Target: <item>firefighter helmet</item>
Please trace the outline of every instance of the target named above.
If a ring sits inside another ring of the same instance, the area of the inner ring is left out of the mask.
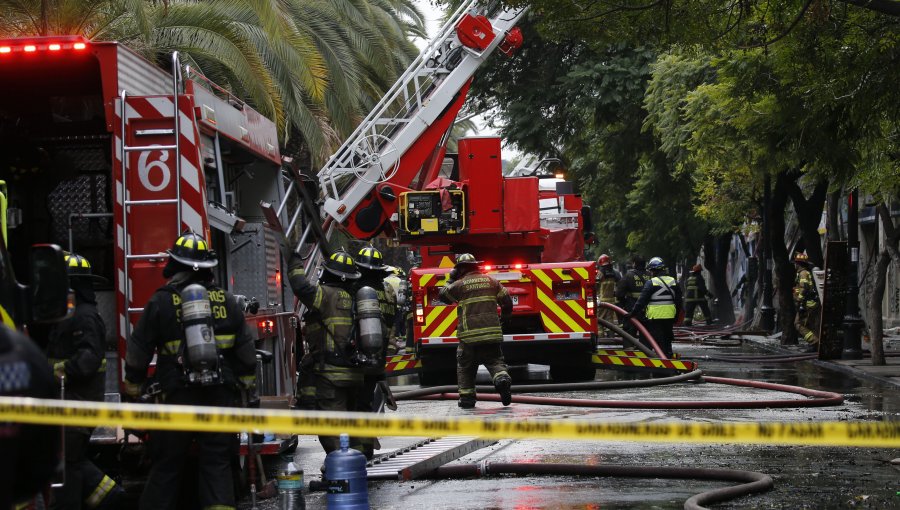
[[[469,253],[462,253],[456,256],[456,266],[465,265],[476,265],[481,262],[477,261],[473,255]]]
[[[345,251],[337,251],[331,255],[325,262],[323,266],[326,271],[343,279],[355,280],[361,276],[352,257]]]
[[[372,246],[364,246],[359,252],[355,261],[357,265],[363,268],[376,271],[387,271],[389,267],[383,264],[383,255],[379,250]]]
[[[804,252],[798,252],[794,255],[793,262],[799,264],[809,264],[809,260],[808,255]]]
[[[598,260],[597,265],[602,266],[611,265],[612,263],[610,256],[606,254],[601,254]]]
[[[210,268],[215,267],[218,263],[215,253],[211,251],[207,242],[201,235],[189,230],[183,233],[175,242],[171,250],[167,250],[168,255],[177,262],[189,266],[195,271],[201,268]]]
[[[658,257],[653,257],[646,266],[648,270],[652,271],[664,269],[665,268],[665,264],[662,258]]]
[[[66,253],[64,257],[67,269],[68,276],[71,278],[82,278],[87,279],[95,283],[107,283],[106,279],[98,275],[93,275],[90,262],[85,257],[72,253]]]
[[[691,268],[691,272],[697,273],[702,271],[702,268],[700,264],[696,264]]]

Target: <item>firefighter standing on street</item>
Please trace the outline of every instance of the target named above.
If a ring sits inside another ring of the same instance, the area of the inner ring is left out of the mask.
[[[810,263],[806,253],[798,252],[793,259],[796,266],[796,274],[793,295],[797,310],[795,321],[795,326],[798,332],[808,345],[808,350],[814,352],[818,350],[819,339],[817,333],[819,326],[819,299],[812,276]]]
[[[631,261],[631,267],[617,284],[616,289],[616,298],[620,306],[623,310],[628,311],[632,309],[640,296],[649,276],[645,268],[646,266],[644,258],[639,255],[634,255]],[[627,320],[623,320],[623,330],[636,337],[638,332],[636,327]]]
[[[473,255],[464,253],[457,256],[455,268],[451,271],[447,283],[442,287],[439,295],[441,300],[448,303],[457,303],[459,345],[457,351],[458,405],[462,408],[474,408],[476,401],[475,381],[478,367],[483,363],[491,375],[493,383],[500,396],[503,406],[511,404],[511,381],[501,349],[502,331],[496,308],[499,303],[504,318],[512,313],[513,304],[507,289],[489,275],[482,274]]]
[[[59,427],[8,422],[0,421],[0,451],[3,455],[0,465],[0,510],[9,510],[16,504],[23,503],[34,498],[47,487],[55,475],[59,461],[61,433]],[[0,304],[0,315],[4,319],[0,325],[0,396],[51,399],[56,397],[56,390],[51,369],[47,366],[47,360],[33,340],[13,329],[14,325],[4,307]]]
[[[597,263],[599,272],[596,295],[600,302],[615,303],[616,297],[616,288],[621,278],[613,267],[611,258],[606,254],[602,254],[598,259]],[[616,321],[616,313],[611,309],[601,308],[598,318],[613,323]],[[601,331],[609,335],[613,334],[609,330],[601,326]]]
[[[665,274],[666,268],[664,261],[659,257],[653,257],[647,266],[651,274],[651,278],[646,282],[638,300],[626,318],[643,314],[647,319],[645,323],[649,331],[666,356],[671,358],[673,354],[672,345],[674,338],[673,328],[679,314],[683,309],[681,290],[674,278]]]
[[[685,326],[692,326],[695,309],[699,306],[707,324],[711,324],[712,320],[707,300],[710,295],[703,277],[701,265],[697,264],[692,267],[691,272],[685,282],[685,291],[684,295],[685,305],[685,318],[684,322]]]
[[[294,294],[308,308],[304,317],[306,341],[310,350],[304,357],[311,365],[306,373],[311,375],[310,382],[315,389],[315,409],[326,411],[356,411],[357,399],[363,385],[364,374],[362,368],[353,358],[355,348],[354,305],[354,284],[361,276],[352,257],[344,251],[336,251],[324,263],[318,284],[310,281],[306,275],[301,257],[295,253],[289,263],[289,281]],[[318,436],[325,453],[329,453],[340,448],[339,436]],[[362,451],[363,447],[357,438],[351,438],[351,447]]]
[[[176,240],[162,274],[168,282],[151,297],[127,343],[125,378],[126,396],[132,400],[140,399],[147,379],[147,369],[156,353],[155,383],[161,391],[162,402],[168,404],[232,407],[240,405],[242,390],[251,395],[255,387],[256,354],[252,334],[244,318],[242,307],[232,295],[215,284],[212,269],[219,262],[203,237],[193,232],[185,232]],[[229,509],[235,506],[231,461],[237,450],[237,435],[227,433],[197,433],[159,430],[151,432],[149,448],[153,464],[140,501],[140,509],[176,509],[181,482],[185,479],[183,468],[193,441],[197,443],[199,474],[197,481],[198,507],[204,509]],[[256,399],[251,396],[246,398],[250,406]]]
[[[66,254],[65,259],[71,288],[74,292],[76,307],[72,316],[52,326],[48,333],[47,356],[55,377],[60,386],[64,385],[64,398],[68,400],[85,401],[104,401],[106,364],[105,353],[106,328],[98,311],[93,283],[104,283],[106,279],[92,274],[90,263],[84,257],[74,254]],[[119,508],[124,491],[113,480],[102,472],[86,457],[93,427],[70,427],[65,427],[65,484],[59,489],[54,491],[52,509]]]
[[[381,314],[383,346],[377,356],[376,363],[369,364],[363,368],[364,377],[363,384],[357,399],[357,410],[361,412],[376,412],[375,391],[379,381],[385,381],[385,355],[388,344],[391,340],[397,305],[395,291],[384,279],[391,274],[389,267],[383,264],[383,256],[381,252],[372,246],[366,246],[359,251],[356,262],[360,269],[361,277],[358,281],[358,287],[368,286],[376,291],[378,298]],[[373,457],[377,439],[372,437],[360,438],[364,453],[369,460]]]

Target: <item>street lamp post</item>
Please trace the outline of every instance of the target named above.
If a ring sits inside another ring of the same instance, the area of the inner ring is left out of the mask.
[[[772,300],[772,271],[773,267],[771,245],[771,212],[770,177],[767,172],[764,178],[764,185],[762,242],[763,260],[762,264],[763,278],[762,295],[763,293],[763,301],[760,311],[760,328],[767,332],[772,332],[775,328],[775,311]]]
[[[845,314],[843,318],[843,329],[844,335],[843,342],[842,359],[862,359],[861,338],[861,330],[863,321],[860,315],[858,296],[859,292],[858,274],[859,270],[858,210],[857,205],[858,194],[857,190],[853,190],[848,196],[848,223],[847,227],[848,237],[847,243],[849,259],[847,271],[846,299]]]

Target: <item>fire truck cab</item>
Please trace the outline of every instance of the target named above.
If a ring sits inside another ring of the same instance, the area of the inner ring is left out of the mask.
[[[118,393],[126,340],[151,294],[164,283],[160,272],[167,259],[165,252],[182,231],[192,230],[206,237],[219,256],[218,283],[242,298],[257,338],[260,389],[264,405],[285,406],[293,390],[293,346],[296,333],[291,296],[282,286],[282,269],[277,240],[264,222],[259,201],[278,202],[285,192],[275,124],[173,57],[171,62],[152,62],[116,42],[93,42],[74,36],[0,39],[0,177],[8,187],[8,235],[10,244],[21,246],[51,242],[89,258],[95,272],[111,283],[97,292],[99,307],[109,331],[108,393]],[[18,272],[28,266],[27,253],[13,253],[11,263]],[[161,69],[161,63],[171,64],[172,74]]]

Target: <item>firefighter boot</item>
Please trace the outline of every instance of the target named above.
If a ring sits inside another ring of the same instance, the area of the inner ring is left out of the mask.
[[[497,391],[500,395],[503,406],[509,406],[511,403],[511,379],[508,374],[503,373],[503,374],[497,376],[494,381],[494,385]]]
[[[460,394],[458,405],[460,408],[467,409],[471,409],[475,407],[476,403],[476,397],[474,393],[468,394]]]

